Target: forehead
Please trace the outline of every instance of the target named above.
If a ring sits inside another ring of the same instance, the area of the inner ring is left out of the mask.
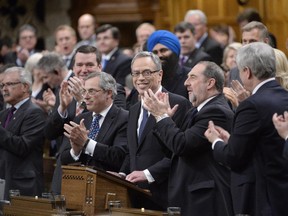
[[[76,52],[75,58],[75,62],[92,62],[97,63],[96,58],[96,54],[94,53],[84,53],[78,52],[77,54]]]
[[[136,70],[142,68],[151,68],[156,66],[152,59],[149,57],[143,57],[135,59],[134,63],[131,65],[132,69],[132,70]]]
[[[91,78],[87,80],[86,80],[84,84],[85,88],[95,88],[99,87],[99,79],[101,78],[97,77],[92,77],[94,78]]]
[[[199,15],[195,14],[190,16],[187,18],[187,21],[193,24],[194,23],[201,23],[201,19]]]
[[[155,45],[153,49],[153,51],[158,51],[162,49],[166,49],[170,50],[168,47],[162,44],[159,43]]]
[[[246,38],[255,38],[259,39],[260,37],[260,31],[257,29],[253,29],[249,31],[244,31],[242,34],[243,39]]]
[[[188,29],[187,29],[183,32],[175,32],[176,37],[177,36],[188,35],[192,35],[192,32]]]
[[[3,82],[4,80],[7,81],[19,79],[19,73],[17,72],[10,72],[8,73],[4,73],[3,76]]]
[[[24,30],[20,32],[20,36],[27,35],[35,35],[33,31],[26,29],[28,30]]]
[[[92,25],[93,23],[93,18],[89,16],[83,16],[85,17],[81,17],[78,22],[78,25],[81,26]]]
[[[72,36],[71,30],[70,32],[68,29],[62,29],[58,31],[57,30],[56,36],[60,37],[64,35],[67,35]]]

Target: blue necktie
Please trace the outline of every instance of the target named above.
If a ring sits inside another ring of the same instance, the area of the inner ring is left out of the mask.
[[[143,108],[143,117],[140,125],[139,132],[138,140],[140,144],[140,142],[141,136],[144,130],[145,126],[147,122],[148,116],[148,112],[147,110]]]
[[[89,138],[95,140],[96,140],[96,138],[100,129],[99,123],[99,119],[100,120],[102,116],[100,114],[96,114],[93,119],[92,123],[90,127],[90,131],[88,137]]]
[[[107,59],[102,59],[102,63],[101,61],[102,65],[102,70],[104,71],[105,68],[108,61]]]
[[[5,121],[4,126],[5,129],[11,120],[13,116],[14,112],[14,111],[17,109],[13,106],[9,109],[8,114]]]

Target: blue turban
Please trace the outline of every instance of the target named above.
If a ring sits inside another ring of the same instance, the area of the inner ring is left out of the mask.
[[[169,31],[165,30],[158,30],[151,34],[147,41],[147,48],[149,52],[151,52],[156,44],[160,43],[168,48],[178,56],[180,55],[180,52],[181,48],[180,43],[178,39],[174,34]]]

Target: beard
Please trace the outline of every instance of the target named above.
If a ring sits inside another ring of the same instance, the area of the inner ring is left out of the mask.
[[[178,66],[179,56],[177,56],[173,51],[172,54],[166,57],[160,57],[161,62],[162,64],[163,76],[163,80],[169,80],[173,78],[177,71]]]

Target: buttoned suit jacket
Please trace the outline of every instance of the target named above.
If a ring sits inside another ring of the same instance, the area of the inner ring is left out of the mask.
[[[0,178],[6,180],[5,193],[5,199],[8,199],[9,195],[9,189],[19,189],[21,194],[22,195],[31,196],[40,195],[43,190],[43,159],[44,131],[45,116],[42,110],[29,99],[29,100],[22,104],[14,114],[12,119],[6,128],[2,127],[8,114],[8,108],[0,113],[0,135]]]
[[[120,49],[117,49],[106,64],[105,68],[103,70],[108,73],[112,75],[115,79],[117,83],[119,83],[124,86],[126,86],[125,80],[127,75],[129,75],[131,72],[131,63],[132,59],[126,55],[122,53]]]
[[[181,215],[185,216],[196,215],[201,215],[228,216],[233,215],[232,202],[230,191],[230,173],[228,169],[214,160],[212,152],[211,145],[205,137],[204,132],[206,131],[209,120],[212,120],[216,124],[228,130],[231,128],[234,114],[228,105],[222,93],[211,100],[193,117],[192,113],[194,108],[187,113],[185,120],[181,128],[178,127],[171,118],[166,118],[162,120],[155,125],[155,132],[157,135],[174,154],[172,160],[169,181],[168,198],[169,196],[169,206],[176,206],[181,207]]]
[[[107,170],[112,171],[119,172],[121,166],[125,157],[128,152],[127,147],[127,133],[128,111],[122,109],[114,105],[112,105],[103,122],[101,126],[98,134],[96,139],[97,143],[92,156],[85,154],[82,150],[79,160],[82,164],[95,167],[102,170],[107,171]],[[66,165],[70,163],[75,163],[75,161],[72,157],[70,153],[71,147],[69,140],[65,137],[62,145],[64,149],[61,155],[61,161],[62,165]],[[85,128],[89,129],[93,119],[92,112],[87,112],[82,114],[81,114],[74,119],[74,122],[79,123],[81,119],[84,119]]]
[[[213,39],[208,36],[205,39],[202,43],[199,49],[207,53],[211,56],[213,62],[220,66],[222,62],[223,56],[223,50],[220,44]]]
[[[185,66],[192,69],[195,65],[201,61],[212,61],[212,59],[210,55],[203,51],[199,49],[195,48],[189,55],[188,58],[184,64],[184,66]]]
[[[136,170],[143,170],[148,169],[155,181],[149,185],[147,182],[138,184],[141,188],[150,190],[152,194],[152,200],[161,207],[162,210],[167,208],[167,191],[168,177],[170,166],[170,159],[172,155],[170,151],[165,146],[155,135],[153,131],[153,128],[156,122],[154,117],[150,115],[142,133],[140,143],[138,143],[137,127],[141,106],[141,102],[138,102],[129,109],[129,117],[127,131],[128,144],[129,154],[126,158],[120,171],[128,174]],[[183,97],[172,93],[168,93],[170,104],[172,107],[176,104],[180,104],[178,109],[173,117],[174,121],[179,125],[181,124],[184,118],[185,114],[191,106],[191,103]],[[146,208],[151,208],[151,206],[142,206]],[[163,88],[163,93],[168,91]]]
[[[266,215],[286,215],[288,202],[288,162],[283,156],[283,140],[278,134],[272,122],[272,117],[275,112],[282,113],[288,108],[288,93],[274,80],[266,83],[258,89],[259,90],[241,103],[236,110],[234,123],[230,137],[227,146],[222,141],[215,144],[213,153],[216,160],[226,164],[230,166],[232,171],[231,180],[231,188],[235,214]]]

